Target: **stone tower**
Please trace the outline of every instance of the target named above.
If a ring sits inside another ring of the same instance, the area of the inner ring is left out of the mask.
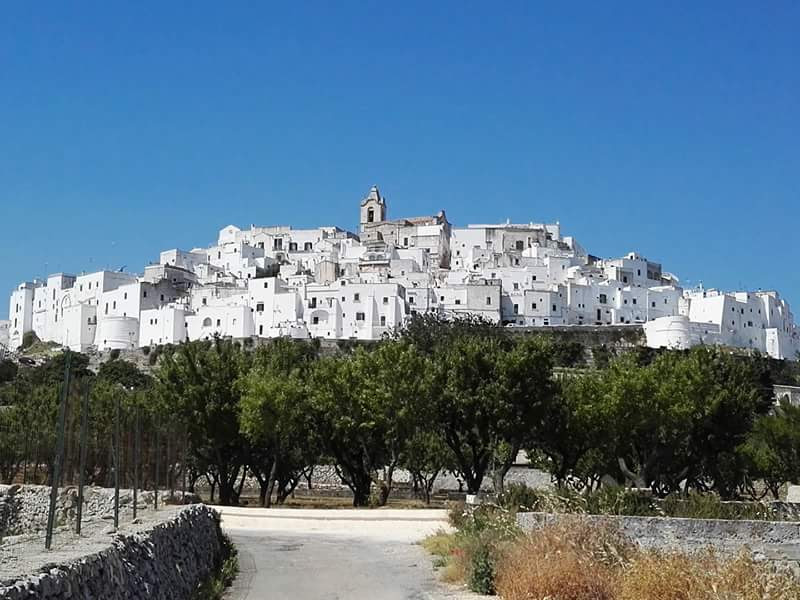
[[[370,224],[382,222],[386,220],[386,213],[387,209],[385,199],[381,196],[377,186],[373,186],[366,197],[361,201],[360,208],[360,226],[362,233]]]

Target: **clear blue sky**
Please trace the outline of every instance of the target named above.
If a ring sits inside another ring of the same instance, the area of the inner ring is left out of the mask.
[[[78,272],[125,265],[137,272],[162,249],[208,245],[225,224],[356,227],[359,200],[375,182],[389,199],[391,216],[431,214],[444,207],[453,223],[557,220],[592,253],[612,257],[635,249],[689,282],[725,288],[778,288],[800,314],[800,32],[799,2],[566,3],[522,2],[459,2],[204,3],[22,2],[4,4],[0,32],[0,319],[6,315],[5,296],[18,282],[55,271]]]

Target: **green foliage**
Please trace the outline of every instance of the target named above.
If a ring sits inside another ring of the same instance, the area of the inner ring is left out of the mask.
[[[483,594],[494,594],[494,583],[497,567],[506,551],[520,536],[513,514],[493,505],[482,505],[474,508],[466,509],[461,505],[453,508],[450,513],[451,524],[458,529],[455,534],[447,535],[440,532],[426,539],[422,544],[428,551],[441,557],[439,564],[452,574],[454,579],[463,579],[471,590]]]
[[[98,380],[106,381],[113,384],[117,384],[129,390],[136,389],[144,389],[148,387],[152,384],[152,378],[148,375],[140,370],[136,365],[128,361],[116,359],[113,359],[100,365],[97,375]]]
[[[239,417],[240,407],[240,380],[250,367],[250,356],[233,343],[216,338],[210,341],[200,341],[183,344],[176,350],[165,350],[157,374],[157,387],[163,409],[175,414],[186,426],[192,454],[197,464],[210,471],[218,481],[220,502],[224,505],[237,503],[238,496],[235,486],[238,475],[247,462],[249,446],[240,429]]]
[[[226,597],[226,592],[234,582],[239,571],[238,553],[233,543],[228,536],[223,534],[221,537],[222,547],[221,559],[218,567],[211,577],[200,586],[193,596],[193,600],[221,600]]]
[[[767,488],[777,500],[780,490],[784,482],[797,483],[800,479],[800,408],[784,401],[773,414],[762,416],[755,424],[753,433],[741,449],[747,463],[751,477],[763,480]]]
[[[316,357],[309,345],[287,339],[278,339],[258,349],[253,360],[253,367],[241,376],[239,383],[242,393],[240,408],[240,427],[251,444],[250,469],[262,486],[261,503],[269,506],[274,485],[278,481],[278,499],[285,498],[294,488],[304,468],[315,463],[319,456],[318,438],[314,435],[307,383],[311,361]]]
[[[12,381],[16,378],[18,370],[18,365],[13,361],[9,359],[0,360],[0,384]]]
[[[22,343],[19,350],[24,351],[30,348],[40,340],[34,331],[28,331],[23,334]]]

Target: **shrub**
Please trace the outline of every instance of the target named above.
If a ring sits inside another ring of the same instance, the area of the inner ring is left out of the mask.
[[[21,350],[25,350],[31,347],[41,341],[34,331],[28,331],[23,334],[22,342],[21,346]]]
[[[654,504],[652,496],[649,490],[639,490],[613,486],[604,486],[586,495],[586,512],[590,514],[637,516],[657,516],[659,512]]]
[[[444,579],[452,582],[459,581],[466,582],[469,588],[480,593],[493,593],[496,568],[509,545],[520,535],[513,514],[495,505],[482,505],[470,509],[460,503],[453,506],[450,511],[450,521],[457,530],[454,534],[448,534],[440,531],[423,541],[423,547],[436,556],[435,565],[444,569]]]
[[[115,360],[119,358],[120,354],[120,350],[118,349],[112,349],[110,352],[110,360]]]
[[[143,346],[141,349],[144,356],[148,356],[150,352],[150,346]]]
[[[540,493],[524,484],[518,483],[513,483],[505,486],[504,490],[497,498],[497,503],[503,508],[512,512],[528,512],[537,510],[540,504],[541,498]]]
[[[763,504],[755,502],[723,502],[718,495],[692,492],[686,496],[678,494],[670,494],[659,503],[659,507],[664,516],[683,518],[741,520],[767,520],[777,518],[773,510]]]

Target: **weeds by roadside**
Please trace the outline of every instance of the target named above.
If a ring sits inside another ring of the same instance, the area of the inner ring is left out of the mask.
[[[565,517],[525,535],[515,528],[512,513],[497,506],[483,505],[473,510],[457,507],[450,511],[450,523],[458,529],[453,534],[440,531],[423,541],[423,545],[434,557],[434,563],[445,581],[466,584],[472,591],[487,594],[496,592],[505,600],[715,600],[800,600],[800,581],[791,572],[754,559],[746,553],[731,559],[708,551],[692,554],[645,551],[637,548],[612,525],[591,523],[579,515]]]
[[[194,600],[222,600],[225,591],[231,586],[237,575],[239,570],[238,555],[236,548],[228,536],[223,534],[222,537],[222,551],[220,563],[218,568],[206,582],[200,586],[194,596]]]

